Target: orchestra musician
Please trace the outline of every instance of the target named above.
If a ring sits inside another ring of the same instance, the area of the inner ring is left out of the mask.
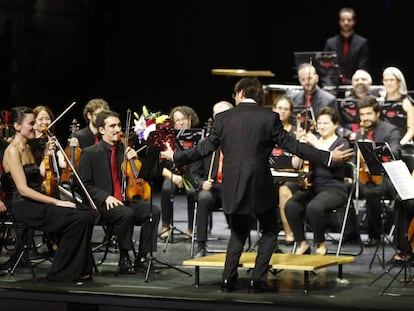
[[[187,197],[187,205],[188,223],[186,235],[188,238],[192,238],[192,233],[194,213],[194,209],[196,197],[196,192],[193,185],[190,187],[185,187],[185,182],[183,172],[172,169],[172,163],[165,162],[162,172],[163,180],[161,192],[161,209],[162,227],[160,235],[161,239],[165,240],[169,235],[173,218],[173,195],[179,193],[185,193]],[[174,129],[179,130],[193,128],[199,126],[199,117],[192,107],[185,106],[177,106],[171,109],[169,116],[173,123]],[[191,170],[191,164],[186,168],[187,172]]]
[[[294,239],[293,234],[285,214],[285,206],[287,201],[294,193],[300,189],[300,184],[295,181],[285,181],[285,182],[277,184],[279,199],[279,206],[280,218],[283,227],[285,244],[288,245],[293,245]],[[278,113],[284,129],[295,138],[299,138],[302,133],[298,133],[296,124],[293,124],[292,120],[293,106],[293,102],[291,98],[285,95],[284,95],[274,100],[272,107],[272,111]],[[291,163],[292,154],[289,153],[276,145],[272,151],[270,162],[277,166],[277,169],[285,169],[292,168]],[[287,167],[279,167],[284,163],[288,162]],[[288,161],[283,161],[282,158],[284,158]],[[278,161],[281,164],[277,165]]]
[[[394,205],[394,210],[396,214],[395,221],[395,233],[393,242],[396,249],[396,253],[393,258],[394,262],[400,262],[404,260],[413,261],[414,239],[414,199],[411,199],[403,201],[397,198]],[[414,179],[414,169],[411,174]]]
[[[381,118],[388,120],[392,124],[399,128],[400,132],[400,145],[403,146],[407,144],[412,144],[414,133],[414,100],[409,96],[405,79],[403,73],[397,67],[386,67],[383,72],[383,77],[382,81],[385,89],[385,97],[380,101],[381,113]]]
[[[205,256],[207,252],[206,247],[208,223],[208,219],[211,211],[215,209],[221,208],[222,197],[221,182],[221,178],[219,172],[221,154],[219,149],[211,155],[191,164],[190,175],[196,180],[198,185],[197,199],[198,205],[197,204],[196,233],[198,248],[194,258],[197,258]],[[213,120],[217,114],[232,108],[234,107],[229,101],[218,101],[213,107]]]
[[[375,96],[374,92],[371,90],[372,82],[372,77],[366,70],[362,69],[358,69],[352,76],[352,88],[350,92],[349,96],[342,99],[338,99],[338,111],[340,115],[340,120],[341,126],[338,132],[340,131],[340,136],[347,138],[352,145],[355,140],[356,135],[359,130],[359,126],[360,122],[358,113],[357,112],[357,101],[362,98],[369,96]]]
[[[62,169],[66,168],[66,162],[61,151],[51,150],[45,157],[45,149],[50,139],[47,133],[50,124],[54,121],[55,117],[49,106],[40,105],[33,108],[33,114],[35,118],[34,129],[35,134],[34,138],[28,140],[28,144],[35,159],[36,164],[40,166],[44,161],[48,168],[42,185],[42,192],[57,198],[61,198],[58,189],[59,179],[58,181],[59,175]],[[53,256],[58,246],[58,237],[53,234],[44,232],[45,236],[46,244],[49,250],[50,255]],[[16,245],[11,254],[9,259],[2,266],[2,270],[6,271],[7,269],[11,268],[16,260],[21,248],[17,239]],[[34,231],[32,227],[20,228],[22,238],[29,242],[34,238]]]
[[[231,233],[227,248],[225,266],[222,275],[221,289],[225,292],[233,291],[237,287],[239,261],[246,241],[250,232],[251,215],[255,215],[259,221],[262,232],[251,280],[248,286],[250,294],[263,291],[267,287],[268,267],[269,261],[277,245],[278,228],[276,204],[276,195],[268,157],[276,143],[283,148],[304,158],[330,166],[332,161],[343,161],[353,154],[352,149],[340,150],[341,146],[330,152],[320,150],[299,142],[287,132],[283,128],[278,115],[270,110],[260,106],[264,96],[262,84],[257,78],[243,77],[234,85],[234,97],[236,106],[217,115],[209,135],[194,147],[184,150],[174,152],[169,143],[165,144],[167,149],[160,152],[162,157],[172,161],[178,166],[196,161],[210,154],[221,147],[224,155],[222,189],[222,203],[224,211],[229,217]]]
[[[49,130],[49,125],[53,122],[55,118],[53,113],[49,106],[40,105],[33,108],[33,112],[35,119],[34,129],[35,131],[35,138],[29,140],[29,143],[35,158],[37,164],[44,160],[44,153],[45,145],[49,139],[47,132]],[[66,168],[67,165],[63,155],[60,150],[57,150],[55,154],[56,167],[60,170]]]
[[[325,240],[325,212],[343,207],[345,205],[347,198],[346,186],[344,181],[345,173],[345,163],[336,163],[328,167],[322,165],[316,162],[311,161],[312,172],[311,185],[307,185],[297,192],[286,202],[285,211],[288,221],[292,229],[295,241],[298,246],[295,251],[295,255],[310,254],[311,249],[305,237],[305,225],[308,220],[314,234],[314,242],[316,246],[315,254],[324,256],[327,252],[327,246]],[[316,124],[318,136],[311,132],[305,134],[300,141],[305,142],[320,150],[332,151],[337,147],[342,145],[345,149],[350,146],[346,139],[336,135],[336,130],[339,124],[339,117],[336,111],[330,107],[325,107],[320,109]],[[300,169],[305,162],[297,156],[293,156],[292,161],[293,167]]]
[[[114,225],[114,231],[116,235],[120,252],[119,263],[119,273],[124,274],[130,274],[147,269],[148,256],[151,251],[157,251],[157,232],[160,216],[160,208],[154,205],[151,206],[149,201],[145,201],[136,197],[132,200],[126,200],[121,192],[121,176],[121,166],[126,154],[127,160],[137,159],[137,152],[129,146],[125,149],[124,145],[120,143],[122,130],[118,113],[110,110],[103,110],[95,117],[95,123],[101,137],[101,142],[82,149],[78,170],[79,175],[99,211],[102,223]],[[133,250],[133,237],[134,225],[141,226],[138,254],[134,254],[135,260],[134,265],[129,255],[129,251]],[[113,159],[116,163],[111,162],[111,148],[115,149]],[[116,182],[111,177],[116,175],[120,178]]]
[[[94,214],[90,211],[76,209],[75,203],[41,193],[41,182],[45,173],[45,161],[38,166],[28,144],[29,140],[35,138],[34,124],[35,120],[32,109],[24,106],[11,108],[10,119],[15,131],[15,136],[5,151],[3,162],[4,175],[3,182],[5,189],[7,206],[12,210],[16,220],[32,228],[59,236],[59,246],[54,256],[51,267],[47,275],[47,280],[62,282],[74,282],[91,280],[93,261],[90,242],[94,223]],[[53,150],[53,142],[51,139],[45,149],[45,155]]]
[[[315,67],[310,63],[302,63],[297,70],[298,80],[303,89],[291,96],[294,103],[294,113],[301,113],[303,118],[306,113],[306,119],[310,121],[315,121],[315,117],[318,115],[319,111],[322,107],[329,106],[336,110],[337,108],[337,101],[336,97],[326,90],[320,88],[318,84],[319,80],[319,75],[318,75]],[[303,128],[308,129],[309,125],[304,125]]]
[[[353,8],[345,7],[340,9],[338,16],[339,34],[327,38],[323,50],[326,51],[335,51],[338,59],[339,73],[338,81],[334,80],[334,81],[325,82],[323,86],[328,85],[351,84],[350,78],[357,69],[363,69],[368,70],[369,64],[369,45],[368,39],[356,33],[355,34],[356,14]]]
[[[368,239],[364,244],[367,246],[375,246],[380,243],[382,226],[381,225],[381,216],[383,212],[383,197],[394,198],[394,189],[387,175],[385,175],[381,178],[376,178],[370,175],[366,165],[357,165],[357,167],[361,167],[358,173],[360,182],[359,185],[361,195],[366,199],[366,218],[368,230]],[[400,139],[401,137],[399,129],[395,126],[388,122],[381,120],[381,115],[380,104],[375,97],[369,96],[359,100],[357,103],[357,108],[363,131],[359,131],[356,136],[356,141],[388,142],[395,158],[398,158],[400,146]],[[363,159],[354,157],[354,164],[358,161],[363,162]]]
[[[73,137],[77,138],[79,142],[78,147],[83,148],[94,144],[98,142],[100,138],[99,137],[99,133],[98,129],[96,125],[96,115],[103,110],[108,110],[110,109],[109,105],[107,101],[101,98],[93,98],[87,102],[83,109],[83,115],[84,119],[88,124],[74,133]]]

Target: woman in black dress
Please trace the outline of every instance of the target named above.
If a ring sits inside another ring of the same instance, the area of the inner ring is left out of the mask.
[[[51,268],[47,276],[48,280],[60,282],[74,282],[92,279],[93,260],[90,243],[94,222],[94,215],[89,211],[77,210],[75,203],[43,194],[41,190],[45,168],[44,161],[38,166],[35,161],[28,140],[35,137],[34,128],[35,119],[31,108],[25,107],[15,107],[11,109],[10,120],[16,132],[14,137],[5,151],[3,160],[4,178],[7,205],[12,211],[16,220],[34,229],[59,235],[59,246],[55,254]],[[48,146],[45,151],[45,154],[52,148]]]

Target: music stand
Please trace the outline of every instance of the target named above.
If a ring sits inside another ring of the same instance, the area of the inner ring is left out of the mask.
[[[150,183],[150,213],[149,222],[152,223],[153,221],[153,198],[152,191],[154,179],[161,176],[162,169],[159,162],[159,151],[151,147],[147,148],[147,152],[142,164],[139,176]],[[156,258],[153,254],[153,248],[154,238],[156,239],[157,235],[155,231],[155,233],[151,235],[151,244],[149,257],[146,258],[147,263],[147,267],[144,281],[148,283],[149,276],[154,262],[162,265],[165,267],[158,267],[158,269],[163,268],[169,268],[174,269],[187,275],[191,277],[190,273],[172,265],[162,261]]]
[[[370,175],[381,176],[385,176],[385,171],[382,164],[396,160],[392,152],[391,148],[387,142],[370,142],[362,141],[357,143],[358,147],[367,166]],[[369,265],[369,270],[370,272],[375,258],[377,257],[382,267],[385,269],[385,245],[386,239],[390,244],[390,240],[385,234],[385,228],[386,214],[385,205],[382,201],[381,226],[381,242],[377,245]],[[380,246],[382,250],[380,259],[378,253]]]
[[[174,130],[175,138],[175,144],[177,150],[184,150],[192,147],[196,145],[204,136],[205,129],[201,128],[192,128],[186,129]],[[182,235],[187,238],[191,238],[193,237],[178,228],[174,224],[173,215],[170,220],[167,238],[166,239],[164,250],[165,253],[170,242],[173,243],[174,241],[174,231]],[[198,200],[197,195],[197,188],[199,188],[195,186],[196,181],[194,180],[187,174],[186,176],[194,186],[195,191],[195,203],[196,205]],[[175,205],[174,204],[174,185],[172,177],[171,180],[171,193],[170,198],[171,206]],[[195,210],[197,207],[195,205]],[[193,236],[195,234],[193,231]]]
[[[405,162],[399,160],[394,162],[383,163],[384,170],[386,171],[394,187],[397,191],[399,197],[405,206],[407,204],[407,200],[414,199],[414,181],[408,168]],[[402,258],[402,264],[399,270],[392,278],[392,279],[382,292],[381,294],[382,296],[385,292],[397,278],[403,270],[404,272],[404,279],[401,283],[405,284],[409,283],[408,273],[407,272],[410,267],[410,259],[405,256]],[[388,274],[392,276],[390,272],[396,265],[395,263],[393,266],[386,270],[380,275],[370,283],[370,285],[382,277],[383,275]],[[404,232],[408,232],[408,228],[404,228]],[[409,241],[410,244],[412,241]]]

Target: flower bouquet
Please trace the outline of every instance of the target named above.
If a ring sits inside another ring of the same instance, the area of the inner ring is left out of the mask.
[[[176,151],[176,144],[173,123],[167,114],[161,114],[161,112],[152,113],[143,105],[141,115],[135,112],[134,113],[134,124],[133,128],[139,139],[146,142],[147,146],[152,147],[158,151],[166,150],[165,143],[168,142],[173,150]],[[185,167],[179,168],[174,165],[172,169],[175,174],[182,175],[184,186],[187,191],[197,183],[194,180],[187,171]]]

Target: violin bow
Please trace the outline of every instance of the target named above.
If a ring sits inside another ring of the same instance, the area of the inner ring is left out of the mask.
[[[71,162],[69,158],[64,151],[63,147],[61,145],[58,140],[57,138],[55,141],[55,143],[58,148],[62,153],[64,157],[66,162],[70,167],[77,180],[80,185],[90,204],[93,209],[97,211],[98,210],[96,206],[86,188],[76,170],[74,166]],[[49,129],[48,131],[49,135],[51,135]]]
[[[77,103],[74,101],[57,117],[49,124],[48,129],[49,129],[61,118]],[[39,135],[38,137],[35,138],[39,138],[43,135]]]
[[[130,127],[131,121],[132,111],[128,107],[127,111],[126,124],[124,138],[125,136],[124,143],[124,164],[128,160],[126,152],[129,142]],[[123,199],[125,202],[126,198],[127,178],[127,172],[123,172],[121,169],[122,173],[122,178],[121,185]],[[128,165],[126,165],[126,169],[128,169]]]
[[[55,137],[55,143],[56,145],[63,155],[67,164],[68,165],[69,165],[73,173],[81,187],[90,204],[93,209],[97,211],[98,210],[96,206],[86,188],[81,179],[74,166],[71,162],[69,158],[66,154],[63,148],[56,137],[50,132],[50,127],[54,125],[56,121],[63,117],[63,115],[67,113],[76,103],[77,102],[71,102],[73,103],[67,107],[49,126],[46,132],[47,132],[48,136],[53,137],[51,136]]]

